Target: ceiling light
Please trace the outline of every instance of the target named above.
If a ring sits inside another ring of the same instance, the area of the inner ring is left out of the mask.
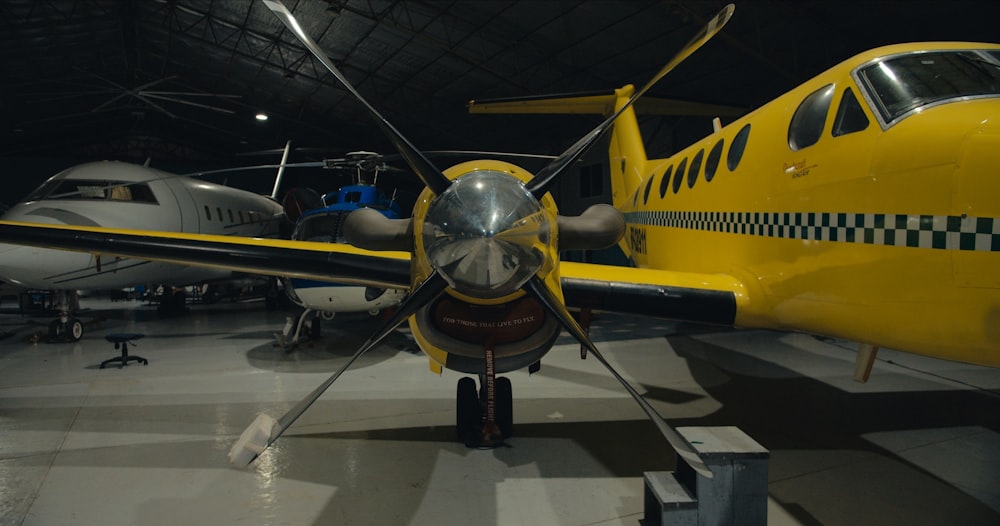
[[[258,112],[255,116],[255,120],[263,122],[268,120],[268,116],[266,113],[262,112]]]

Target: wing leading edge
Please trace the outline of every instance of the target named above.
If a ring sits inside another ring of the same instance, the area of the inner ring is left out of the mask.
[[[293,277],[388,288],[406,289],[410,288],[410,273],[409,254],[404,252],[372,252],[344,244],[338,244],[153,231],[38,224],[0,221],[0,242],[12,244],[150,260],[184,265],[227,269],[256,274]]]
[[[567,262],[562,262],[561,270],[563,292],[568,306],[681,320],[730,326],[738,325],[737,314],[749,301],[743,284],[734,277],[724,275],[704,274]]]
[[[410,255],[405,252],[368,251],[345,244],[339,244],[152,231],[25,223],[0,221],[0,243],[5,243],[158,261],[184,265],[219,268],[258,274],[302,278],[370,286],[403,289],[410,289]],[[731,276],[688,273],[569,262],[562,262],[561,269],[563,293],[568,306],[731,326],[738,324],[737,312],[748,303],[746,292],[741,282]]]

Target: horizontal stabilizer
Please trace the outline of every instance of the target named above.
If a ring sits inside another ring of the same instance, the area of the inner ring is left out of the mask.
[[[491,114],[595,114],[608,115],[613,111],[617,96],[614,90],[599,92],[590,92],[509,98],[470,100],[468,106],[470,113]],[[637,113],[648,115],[727,117],[735,117],[746,113],[746,109],[737,107],[647,96],[640,99],[635,103]]]

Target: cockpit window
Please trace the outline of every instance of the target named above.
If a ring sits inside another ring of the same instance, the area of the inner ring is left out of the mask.
[[[819,89],[806,97],[796,110],[789,125],[788,136],[788,144],[792,151],[797,151],[812,145],[820,139],[824,127],[834,91],[834,86],[831,84]]]
[[[838,107],[832,130],[832,135],[836,137],[864,130],[868,127],[869,121],[852,90],[848,87],[844,92]]]
[[[345,243],[346,241],[341,231],[342,220],[346,217],[347,212],[343,211],[337,211],[308,216],[301,219],[297,225],[292,235],[292,240],[337,243]]]
[[[146,183],[130,183],[121,181],[99,180],[65,179],[59,179],[52,181],[48,181],[36,190],[28,197],[28,201],[41,200],[70,199],[124,201],[154,204],[158,203],[153,193]]]
[[[891,123],[922,107],[951,100],[975,97],[1000,96],[1000,58],[996,52],[960,51],[938,51],[913,53],[891,57],[865,66],[858,70],[858,78],[885,123]]]

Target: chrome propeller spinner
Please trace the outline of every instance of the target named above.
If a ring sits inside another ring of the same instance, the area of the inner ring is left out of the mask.
[[[540,202],[532,196],[522,183],[507,173],[490,170],[478,170],[459,176],[449,188],[430,204],[425,218],[422,241],[430,265],[447,280],[450,286],[463,293],[485,298],[498,298],[517,292],[542,266],[554,240],[550,233],[550,222]]]

